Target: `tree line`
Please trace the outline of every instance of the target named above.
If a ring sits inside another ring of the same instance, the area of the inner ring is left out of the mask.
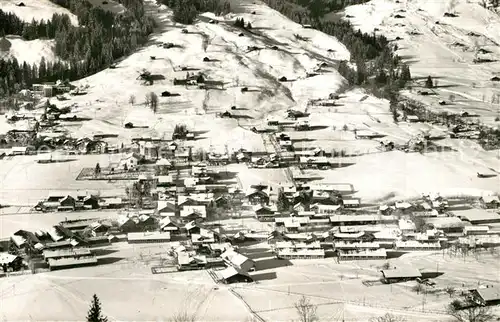
[[[225,14],[229,13],[231,9],[229,1],[217,0],[157,0],[157,2],[163,4],[172,9],[173,13],[173,20],[180,23],[185,24],[192,24],[195,20],[199,13],[208,12],[212,12],[218,15]]]
[[[72,25],[70,19],[67,15],[54,14],[50,21],[33,21],[29,23],[22,22],[19,18],[12,14],[6,14],[0,11],[0,33],[20,35],[27,40],[43,37],[53,38],[55,42],[55,54],[64,61],[46,62],[43,58],[38,66],[25,63],[21,64],[14,58],[6,60],[0,60],[0,96],[9,95],[20,88],[30,86],[34,83],[63,79],[74,80],[89,76],[111,65],[114,60],[129,54],[136,48],[146,43],[156,24],[152,17],[145,15],[142,0],[123,0],[124,5],[131,7],[123,13],[117,14],[95,7],[85,0],[53,0],[51,1],[68,9],[78,17],[79,26]]]
[[[349,21],[342,20],[334,21],[323,21],[319,18],[324,14],[311,9],[310,7],[323,2],[312,0],[264,0],[269,6],[296,22],[302,24],[310,24],[313,28],[335,37],[346,46],[351,55],[351,62],[341,61],[338,71],[351,85],[366,86],[378,96],[390,99],[397,95],[398,90],[406,85],[411,78],[411,74],[408,65],[401,63],[401,58],[393,53],[394,48],[386,37],[381,35],[364,33],[355,29]],[[361,0],[331,2],[335,10],[343,9],[349,5],[365,2]],[[301,7],[301,3],[306,3],[307,7]]]

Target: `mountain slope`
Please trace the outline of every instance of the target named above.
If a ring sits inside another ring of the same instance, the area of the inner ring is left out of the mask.
[[[419,99],[440,110],[451,112],[467,111],[471,114],[480,114],[482,123],[498,125],[494,120],[498,115],[498,103],[492,104],[492,98],[499,93],[496,83],[490,81],[500,66],[500,35],[497,31],[500,26],[500,16],[482,7],[479,1],[468,1],[464,0],[439,2],[415,1],[397,3],[385,0],[374,0],[365,4],[348,7],[345,11],[346,18],[363,31],[381,33],[394,40],[400,49],[396,52],[410,64],[411,72],[417,79],[431,75],[439,83],[435,91],[437,95],[425,97],[418,96],[415,92],[407,93],[410,97]],[[453,100],[454,95],[457,100],[449,106],[440,106],[436,103],[440,100]]]
[[[242,13],[218,17],[208,13],[202,15],[196,24],[186,27],[172,22],[170,9],[164,6],[158,6],[152,1],[147,1],[147,10],[158,19],[159,31],[152,36],[150,44],[119,63],[116,69],[107,69],[76,83],[89,86],[87,95],[73,98],[71,103],[75,102],[84,107],[80,111],[93,119],[75,131],[80,135],[90,134],[101,126],[125,136],[138,134],[134,131],[123,131],[123,123],[129,121],[138,125],[147,123],[150,127],[150,135],[169,136],[177,122],[184,122],[192,127],[210,129],[244,126],[248,128],[262,123],[263,119],[274,111],[281,111],[291,107],[304,108],[309,98],[326,96],[341,89],[345,85],[345,81],[334,68],[325,67],[317,76],[308,77],[307,73],[314,72],[322,63],[334,67],[338,60],[349,59],[349,54],[345,47],[334,38],[312,29],[306,29],[262,4],[243,1],[240,5]],[[223,89],[204,90],[195,87],[173,86],[173,79],[185,78],[187,71],[181,67],[192,69],[191,73],[202,72],[208,80],[224,83]],[[142,105],[147,93],[154,92],[159,96],[164,91],[180,94],[176,97],[160,98],[159,111],[155,115]],[[214,114],[230,109],[231,105],[239,108],[241,116],[238,121],[216,119]],[[152,86],[144,86],[137,78],[143,68],[157,77]],[[238,16],[250,21],[253,27],[249,32],[234,27],[234,21]],[[210,145],[222,145],[220,134],[213,130],[209,135]],[[167,42],[174,43],[177,47],[166,49],[158,45]],[[131,95],[135,96],[136,104],[132,107],[128,102]],[[296,40],[295,33],[310,40]],[[237,132],[243,135],[253,136],[250,131]],[[219,20],[219,24],[209,23],[211,19]],[[248,87],[249,91],[242,94],[242,87]],[[182,32],[183,27],[189,29],[188,35]],[[283,76],[287,78],[287,82],[278,81]],[[212,61],[203,62],[205,56]]]

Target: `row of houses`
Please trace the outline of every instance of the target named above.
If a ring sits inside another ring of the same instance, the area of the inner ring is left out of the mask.
[[[39,201],[35,207],[35,210],[44,211],[69,211],[104,208],[107,209],[116,209],[123,206],[123,202],[121,198],[117,197],[102,198],[95,194],[85,191],[65,192],[51,191],[45,199]]]

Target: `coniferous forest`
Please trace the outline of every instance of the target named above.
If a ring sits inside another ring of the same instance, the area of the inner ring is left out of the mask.
[[[347,61],[341,62],[338,69],[339,73],[345,77],[351,85],[358,85],[367,87],[377,96],[393,99],[397,93],[411,78],[409,68],[406,64],[401,63],[399,57],[393,53],[394,48],[385,36],[363,33],[356,29],[347,21],[339,19],[335,21],[326,21],[322,19],[326,9],[330,10],[329,6],[322,6],[323,0],[264,0],[269,6],[296,22],[302,24],[309,24],[314,28],[335,37],[346,46],[351,55],[350,65]],[[362,0],[329,1],[334,10],[341,10],[347,6],[367,2]]]
[[[73,26],[68,16],[55,14],[50,21],[33,21],[29,23],[22,22],[16,15],[0,11],[0,36],[10,34],[21,36],[26,40],[41,38],[55,39],[55,53],[65,62],[47,62],[43,58],[38,66],[31,66],[25,63],[21,64],[14,58],[7,60],[0,59],[0,96],[8,95],[22,88],[38,82],[53,81],[60,79],[76,80],[97,72],[111,65],[115,59],[128,55],[136,48],[144,44],[155,26],[155,22],[152,17],[145,15],[142,0],[122,0],[121,2],[128,10],[121,14],[114,14],[93,6],[85,0],[53,0],[51,1],[68,9],[77,16],[79,26]]]

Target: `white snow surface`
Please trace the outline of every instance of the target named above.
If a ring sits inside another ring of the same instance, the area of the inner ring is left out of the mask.
[[[8,53],[3,58],[15,57],[21,65],[24,61],[25,62],[32,65],[34,64],[38,65],[43,57],[45,57],[46,62],[59,60],[56,56],[54,51],[55,41],[46,39],[37,39],[29,41],[25,40],[18,36],[11,36],[13,35],[5,37],[10,41],[12,45]]]
[[[62,7],[55,4],[48,0],[0,0],[0,9],[6,12],[12,12],[21,19],[26,22],[30,22],[34,19],[38,21],[42,20],[42,19],[46,21],[51,19],[54,13],[61,14],[67,14],[74,25],[78,25],[78,21],[77,17],[68,10]],[[18,6],[21,1],[26,5],[24,7]]]

